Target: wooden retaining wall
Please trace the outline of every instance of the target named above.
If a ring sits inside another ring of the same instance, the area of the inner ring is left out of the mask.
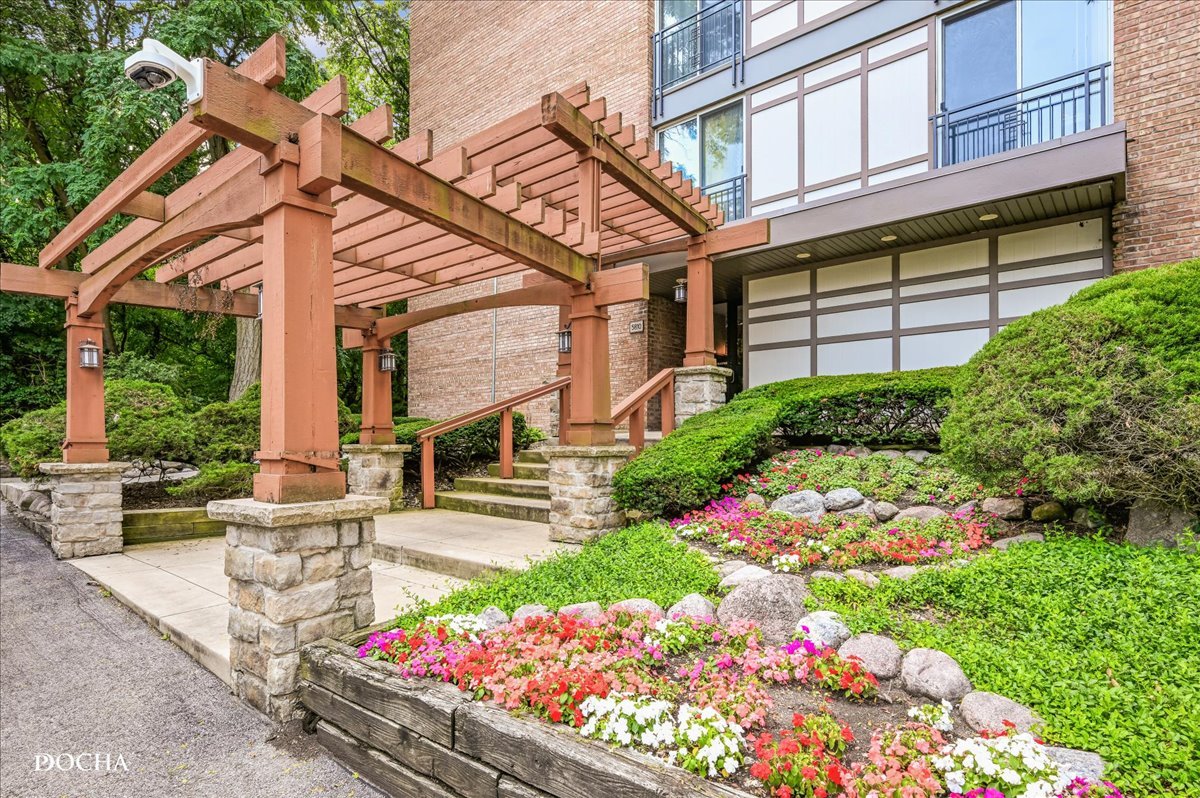
[[[124,545],[181,540],[225,535],[225,522],[210,520],[204,507],[136,510],[127,510],[123,512],[122,531]]]
[[[471,701],[454,686],[429,681],[400,679],[391,664],[357,659],[354,646],[327,638],[307,646],[301,653],[301,700],[320,720],[315,724],[318,737],[335,758],[386,794],[411,798],[581,798],[592,795],[607,798],[750,798],[746,793],[708,782],[653,758],[586,739],[567,728],[515,716],[495,706]]]

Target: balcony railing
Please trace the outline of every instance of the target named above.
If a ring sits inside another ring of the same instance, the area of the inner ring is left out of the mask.
[[[667,89],[719,66],[730,64],[734,67],[734,83],[742,57],[743,0],[727,0],[700,10],[695,14],[655,33],[653,37],[655,113],[659,113],[661,98]]]
[[[932,118],[936,166],[943,167],[1045,142],[1105,125],[1110,121],[1108,80],[1110,76],[1110,63],[1105,63],[961,108],[943,111]]]
[[[746,175],[742,174],[726,180],[703,187],[702,192],[724,212],[724,219],[726,223],[738,220],[745,216],[745,197]]]

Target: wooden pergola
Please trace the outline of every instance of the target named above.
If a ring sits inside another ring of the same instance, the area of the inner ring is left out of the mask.
[[[436,154],[431,132],[425,130],[390,146],[392,110],[384,106],[346,126],[339,119],[347,110],[345,79],[339,76],[299,103],[273,90],[284,78],[284,39],[275,35],[236,69],[205,59],[203,94],[177,123],[113,181],[41,251],[40,269],[3,264],[4,290],[65,298],[67,316],[67,462],[106,461],[102,368],[83,368],[74,353],[87,338],[99,339],[103,309],[114,302],[254,316],[262,314],[262,430],[255,498],[275,503],[344,497],[345,479],[337,464],[335,329],[363,348],[363,443],[392,443],[390,374],[379,372],[376,359],[390,337],[423,322],[473,310],[509,305],[557,305],[573,333],[571,384],[564,443],[613,443],[606,306],[647,297],[648,275],[644,265],[600,270],[641,249],[673,240],[689,254],[687,365],[714,364],[711,255],[767,241],[765,222],[717,232],[722,213],[600,100],[583,85],[544,96],[539,104]],[[390,302],[519,271],[526,272],[522,289],[386,319],[378,308]],[[214,134],[242,144],[167,197],[149,192],[148,188]],[[82,259],[82,272],[52,269],[118,212],[138,218]],[[157,265],[153,281],[136,278]],[[258,285],[261,297],[239,290]]]

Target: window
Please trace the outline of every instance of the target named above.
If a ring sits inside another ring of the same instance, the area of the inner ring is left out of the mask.
[[[745,165],[744,158],[744,127],[742,106],[740,102],[709,112],[662,130],[659,134],[659,150],[663,159],[671,161],[675,169],[701,187],[724,211],[726,222],[741,218],[744,212]]]

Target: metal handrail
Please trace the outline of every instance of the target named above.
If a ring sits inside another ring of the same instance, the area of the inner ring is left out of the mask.
[[[730,222],[745,218],[745,189],[746,173],[704,186],[700,190],[713,203],[719,206],[724,214],[724,222]]]
[[[620,402],[612,411],[613,424],[619,424],[629,419],[629,443],[639,452],[644,448],[647,408],[649,402],[656,396],[661,397],[661,433],[664,438],[674,430],[674,368],[665,368]]]
[[[743,0],[728,0],[700,11],[652,34],[652,51],[654,55],[653,96],[653,111],[656,116],[662,111],[661,105],[665,90],[692,77],[729,62],[733,68],[733,84],[737,85],[739,66],[742,62],[743,38]],[[717,18],[728,14],[729,48],[717,57],[707,61],[703,60],[703,38],[705,34],[704,23],[715,20],[722,30],[726,20]],[[672,75],[667,75],[665,55],[668,41],[676,40],[692,45],[694,63]]]

